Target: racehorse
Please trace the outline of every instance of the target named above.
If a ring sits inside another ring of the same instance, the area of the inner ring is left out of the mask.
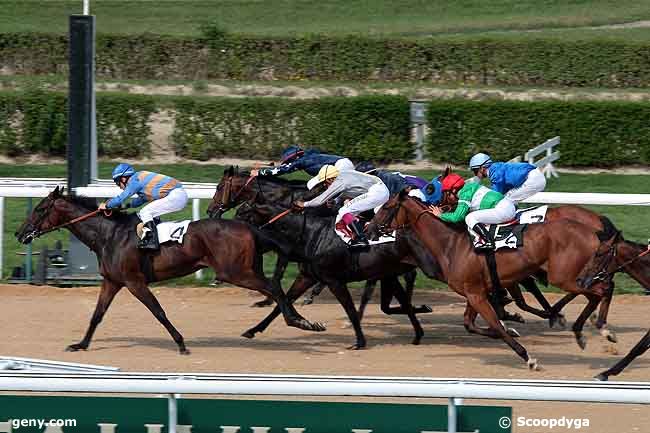
[[[136,224],[140,221],[135,213],[127,214],[115,209],[110,215],[102,215],[93,199],[63,195],[63,190],[58,187],[37,205],[15,234],[19,242],[27,244],[39,236],[62,227],[67,228],[97,255],[103,280],[97,304],[85,336],[79,343],[68,346],[67,351],[87,350],[94,332],[117,293],[125,286],[138,300],[142,302],[168,331],[176,343],[181,354],[189,354],[183,337],[171,323],[156,298],[147,286],[149,282],[166,280],[190,274],[201,268],[211,267],[221,280],[271,296],[277,303],[288,325],[311,331],[321,331],[325,329],[321,324],[309,322],[298,314],[279,287],[273,285],[263,274],[261,249],[272,247],[281,250],[282,246],[255,228],[239,221],[209,219],[191,222],[181,244],[176,242],[163,244],[158,255],[144,256],[137,248]]]
[[[366,341],[361,328],[359,317],[355,309],[346,284],[351,281],[382,280],[382,290],[388,289],[400,302],[401,308],[391,313],[406,313],[414,327],[415,335],[413,344],[419,344],[423,331],[415,315],[418,312],[429,312],[431,309],[416,310],[410,303],[396,277],[414,268],[415,263],[433,275],[437,275],[437,265],[415,240],[407,241],[408,232],[393,242],[371,246],[366,250],[352,252],[334,231],[334,215],[323,215],[328,210],[322,209],[306,209],[301,215],[290,213],[268,225],[269,220],[286,209],[283,204],[260,203],[246,203],[238,209],[236,217],[255,225],[266,225],[265,233],[284,242],[291,247],[288,257],[293,261],[300,263],[300,273],[287,293],[289,301],[295,300],[317,281],[325,282],[344,309],[355,331],[356,343],[350,348],[359,349],[365,347]],[[276,307],[264,320],[244,333],[244,337],[253,338],[257,332],[263,332],[280,312]]]
[[[307,200],[316,196],[318,191],[310,192],[303,181],[289,180],[278,177],[252,177],[246,172],[239,172],[238,168],[231,166],[224,170],[224,175],[217,187],[212,201],[206,211],[211,218],[219,218],[228,210],[247,202],[270,203],[282,205],[288,210],[296,199]],[[403,307],[393,308],[389,306],[393,295],[388,291],[396,285],[392,278],[390,283],[382,284],[381,303],[381,310],[387,314],[404,314]],[[374,290],[376,280],[368,280],[363,290],[359,310],[359,318],[361,319]],[[404,273],[406,295],[410,305],[410,303],[415,283],[416,271],[412,270]],[[274,282],[279,285],[283,273],[287,265],[286,259],[279,257],[274,274]],[[316,282],[312,291],[312,297],[322,291],[323,286],[322,282]],[[423,305],[415,308],[416,313],[427,312],[431,311],[430,307]],[[266,300],[253,303],[253,306],[262,306],[271,304]]]
[[[488,293],[492,288],[490,273],[483,256],[475,253],[464,226],[447,224],[431,214],[426,206],[404,194],[399,194],[388,201],[372,221],[378,227],[388,227],[392,229],[409,227],[441,267],[441,272],[449,287],[467,299],[467,306],[464,317],[465,328],[470,332],[502,339],[533,369],[537,369],[537,361],[529,357],[528,352],[506,331],[488,300]],[[581,270],[593,261],[601,242],[593,228],[571,220],[558,220],[540,224],[533,224],[527,227],[525,244],[518,249],[506,251],[500,250],[495,252],[498,276],[504,287],[510,287],[540,270],[546,273],[549,283],[568,292],[586,296],[589,302],[574,324],[573,329],[578,344],[584,348],[586,338],[581,334],[584,323],[608,292],[610,280],[588,286],[593,280],[589,276],[582,275]],[[474,323],[478,312],[485,320],[490,328],[480,328]]]

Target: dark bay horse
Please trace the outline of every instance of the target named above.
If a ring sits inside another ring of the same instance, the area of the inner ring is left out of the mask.
[[[271,203],[282,206],[286,209],[290,208],[295,200],[308,200],[318,195],[319,191],[309,191],[304,181],[289,180],[278,177],[250,177],[249,172],[241,172],[236,168],[231,166],[224,170],[224,175],[217,186],[213,199],[207,210],[208,215],[213,218],[219,218],[228,210],[247,202],[266,203]],[[397,281],[391,279],[391,283],[382,284],[381,301],[381,310],[388,314],[403,314],[403,310],[400,306],[396,309],[389,306],[393,295],[388,291],[397,284],[401,284]],[[362,294],[359,309],[360,320],[376,286],[376,280],[367,280]],[[414,269],[403,274],[407,298],[410,304],[415,284],[416,274]],[[286,259],[279,257],[274,274],[274,281],[279,284],[287,264]],[[315,282],[312,297],[322,291],[323,286],[322,282]],[[423,305],[415,308],[416,313],[427,312],[431,311],[430,307]],[[255,302],[254,306],[271,305],[267,300]]]
[[[350,250],[334,231],[334,214],[325,209],[307,209],[301,214],[290,213],[265,227],[265,233],[291,246],[289,259],[299,263],[300,273],[287,293],[289,301],[295,300],[317,281],[324,282],[342,305],[355,331],[356,343],[351,347],[356,349],[365,347],[366,341],[362,331],[359,318],[346,285],[349,281],[382,280],[382,290],[388,290],[396,296],[401,305],[399,312],[407,314],[415,330],[414,344],[418,344],[424,333],[415,315],[417,311],[410,303],[397,280],[397,276],[413,269],[416,264],[432,275],[438,275],[438,266],[418,243],[416,239],[406,240],[410,233],[405,233],[393,242],[370,246],[367,250],[356,251]],[[237,212],[237,217],[256,225],[262,225],[286,209],[284,205],[255,202],[242,205]],[[251,338],[257,333],[264,331],[280,312],[276,307],[273,312],[257,325],[245,332],[244,336]]]
[[[415,233],[420,241],[440,265],[442,274],[450,288],[466,298],[468,302],[464,322],[468,331],[504,340],[532,369],[537,368],[537,361],[529,357],[527,350],[509,334],[498,319],[494,310],[488,301],[488,294],[492,288],[491,278],[483,256],[475,253],[464,226],[447,224],[431,214],[426,206],[404,194],[400,194],[391,199],[374,218],[373,223],[379,226],[387,226],[391,228],[407,227]],[[586,296],[589,302],[574,324],[573,329],[578,344],[583,347],[586,341],[581,331],[586,320],[609,290],[608,284],[597,284],[585,287],[577,280],[586,281],[581,274],[584,267],[592,262],[602,242],[592,228],[571,220],[558,220],[540,224],[532,224],[527,228],[524,246],[515,250],[500,250],[495,252],[498,275],[504,287],[510,287],[536,272],[544,271],[550,283],[568,292]],[[477,327],[474,322],[477,314],[481,315],[490,326],[486,329]]]
[[[613,366],[597,375],[596,379],[603,381],[607,381],[610,376],[615,376],[621,373],[634,359],[643,354],[650,349],[650,331],[648,331],[630,351],[627,355],[626,355]]]
[[[201,268],[210,267],[221,280],[271,296],[277,303],[288,325],[311,331],[321,331],[325,328],[317,323],[311,323],[298,314],[280,289],[267,280],[262,271],[262,256],[259,249],[269,248],[269,244],[281,251],[282,246],[255,228],[240,221],[220,220],[201,220],[190,223],[181,245],[175,242],[163,244],[159,254],[151,257],[149,273],[144,271],[141,253],[137,248],[137,238],[135,227],[139,220],[136,214],[127,214],[114,210],[109,217],[96,212],[97,206],[94,200],[81,197],[66,196],[62,194],[63,190],[57,187],[35,207],[31,214],[15,234],[20,243],[28,243],[42,234],[79,218],[86,218],[65,226],[97,255],[103,280],[97,304],[85,336],[79,343],[71,345],[66,349],[73,351],[87,349],[94,332],[115,296],[125,285],[133,295],[146,306],[171,335],[182,354],[188,354],[183,337],[169,321],[163,309],[148,287],[148,282],[165,280],[190,274]]]

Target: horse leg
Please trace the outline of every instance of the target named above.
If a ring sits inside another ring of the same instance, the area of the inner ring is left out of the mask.
[[[556,321],[560,316],[561,310],[570,302],[577,297],[578,293],[569,293],[551,307],[550,312],[551,315],[549,319],[551,329],[553,327]],[[558,322],[561,324],[564,322]]]
[[[580,348],[584,350],[586,346],[586,338],[582,333],[583,328],[586,321],[595,310],[597,307],[601,299],[601,297],[595,295],[590,293],[585,293],[585,295],[588,299],[588,303],[578,317],[575,322],[572,328],[576,339],[576,341]]]
[[[114,283],[105,278],[104,277],[96,306],[86,333],[82,340],[78,343],[70,345],[66,348],[66,351],[71,351],[86,350],[96,329],[117,293],[121,290],[122,286]]]
[[[554,311],[549,303],[537,285],[532,277],[528,277],[520,282],[528,292],[532,294],[543,309],[544,311],[541,316],[533,311],[525,309],[521,305],[519,307],[534,314],[540,316],[538,317],[549,319],[549,326],[552,328],[557,321],[561,328],[565,328],[567,323],[564,314],[559,311]],[[529,307],[524,301],[524,304]],[[541,310],[535,310],[539,312]]]
[[[297,299],[311,287],[316,283],[315,279],[308,276],[301,272],[293,283],[286,295],[289,302],[293,302]],[[272,312],[265,317],[261,322],[244,332],[241,336],[248,338],[254,338],[255,334],[259,332],[264,332],[269,325],[281,314],[280,307],[276,305]],[[326,328],[321,324],[323,332]]]
[[[364,348],[366,345],[366,340],[361,328],[361,326],[358,314],[346,284],[338,281],[332,281],[330,284],[328,281],[328,286],[346,312],[348,318],[354,329],[356,337],[356,341],[354,345],[347,348],[356,350]]]
[[[288,264],[288,259],[284,254],[280,254],[277,259],[272,280],[273,284],[278,287],[281,287],[281,281]],[[264,307],[269,306],[273,304],[273,298],[267,295],[266,298],[260,301],[254,302],[250,307]]]
[[[539,368],[536,360],[529,357],[529,356],[525,348],[514,339],[507,331],[497,317],[496,313],[487,299],[487,294],[483,292],[478,294],[468,294],[467,299],[472,308],[481,315],[491,328],[497,331],[501,337],[527,364],[530,370],[538,370]]]
[[[303,305],[309,305],[313,303],[315,297],[319,296],[322,291],[324,290],[325,286],[325,285],[319,282],[314,285],[314,286],[310,294],[306,295],[303,301]]]
[[[596,378],[602,381],[607,381],[609,376],[615,376],[622,372],[633,360],[647,351],[650,347],[650,331],[648,331],[634,347],[630,351],[625,357],[620,360],[613,366],[609,369],[597,375]]]
[[[158,321],[162,324],[172,337],[178,347],[180,354],[188,355],[190,352],[186,348],[183,337],[168,319],[164,310],[148,287],[143,283],[137,283],[139,284],[127,285],[130,292],[141,302],[146,306]]]
[[[358,315],[359,313],[359,320],[361,321],[363,317],[367,305],[372,297],[376,284],[376,280],[367,280],[361,297],[359,310]],[[383,285],[381,289],[382,303],[382,310],[383,308],[383,304],[384,290]],[[389,296],[392,297],[392,292]],[[389,301],[390,304],[390,298]]]
[[[489,337],[492,338],[497,339],[501,338],[500,334],[494,329],[490,328],[485,328],[477,326],[475,322],[477,316],[477,312],[471,306],[468,301],[464,315],[464,325],[467,332]],[[519,333],[515,330],[511,328],[507,329],[508,334],[514,337],[520,337]]]
[[[612,280],[609,286],[606,290],[605,295],[602,300],[600,304],[599,313],[595,325],[599,332],[604,337],[609,341],[613,343],[617,343],[617,337],[615,333],[607,328],[607,318],[613,295],[615,287],[614,281]]]
[[[381,280],[382,306],[382,310],[387,314],[391,314],[390,302],[393,294],[401,304],[400,310],[406,313],[413,327],[415,334],[412,344],[419,345],[424,333],[420,323],[415,314],[414,309],[410,302],[408,295],[404,290],[399,281],[398,277],[395,276]],[[389,295],[384,295],[385,291]],[[390,288],[387,285],[392,284]]]

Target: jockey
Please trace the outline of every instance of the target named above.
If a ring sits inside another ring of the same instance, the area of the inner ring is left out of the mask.
[[[546,185],[546,178],[539,168],[529,163],[499,162],[493,162],[487,154],[482,153],[478,153],[471,158],[469,164],[470,168],[479,179],[479,181],[486,177],[490,179],[492,189],[502,194],[511,201],[516,204],[544,190]]]
[[[155,225],[154,218],[169,213],[179,211],[185,208],[188,200],[188,196],[181,183],[173,178],[147,171],[136,171],[130,164],[122,163],[115,167],[112,173],[112,177],[116,184],[123,190],[121,194],[99,205],[99,209],[109,209],[118,207],[135,193],[139,196],[127,203],[126,208],[136,208],[149,201],[138,213],[142,223],[138,224],[137,231],[141,233],[138,249],[157,250],[159,246],[157,232]]]
[[[345,204],[339,209],[336,219],[336,228],[345,231],[349,231],[355,235],[349,247],[362,246],[367,246],[368,242],[361,223],[355,216],[365,211],[377,208],[383,205],[390,197],[389,191],[385,184],[378,177],[353,170],[341,170],[331,165],[324,165],[319,171],[317,176],[310,180],[312,188],[321,183],[326,183],[327,189],[315,198],[306,202],[296,201],[293,206],[298,209],[321,206],[331,199],[342,194],[352,199]]]
[[[355,168],[357,171],[376,176],[380,178],[387,187],[391,196],[398,194],[406,188],[410,188],[409,195],[416,197],[422,201],[429,204],[434,204],[434,202],[428,202],[424,190],[429,184],[427,181],[416,176],[402,174],[401,172],[378,169],[370,162],[365,161],[358,164]]]
[[[415,189],[410,191],[409,195],[417,198],[425,204],[430,205],[437,206],[440,202],[442,198],[442,185],[438,176],[418,189]]]
[[[476,249],[494,249],[494,242],[484,224],[499,224],[510,220],[515,217],[516,210],[515,205],[501,194],[477,183],[465,183],[464,178],[452,172],[442,179],[442,189],[444,196],[443,203],[456,206],[455,211],[443,213],[438,207],[432,207],[432,212],[442,220],[448,222],[456,223],[464,219],[467,225],[468,229],[479,235],[484,242],[483,246]]]
[[[290,146],[283,150],[279,166],[262,168],[258,170],[251,170],[251,176],[272,176],[290,173],[294,171],[303,170],[312,176],[316,176],[322,166],[327,164],[333,165],[340,170],[353,170],[355,165],[347,158],[339,156],[322,153],[318,150],[314,149],[304,150],[298,146]],[[308,183],[308,188],[311,189]]]

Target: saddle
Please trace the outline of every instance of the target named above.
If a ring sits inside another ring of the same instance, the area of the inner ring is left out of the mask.
[[[500,224],[487,225],[488,232],[494,241],[495,246],[494,250],[506,248],[514,249],[522,247],[524,243],[524,233],[528,225],[542,223],[545,221],[545,216],[548,209],[548,205],[544,205],[518,210],[514,219],[510,221]],[[470,237],[475,247],[482,247],[483,240],[470,231]]]
[[[191,222],[190,220],[183,220],[181,221],[175,221],[160,223],[162,222],[156,222],[156,227],[158,234],[158,240],[160,244],[167,242],[177,242],[182,244],[183,238],[187,231],[188,227]],[[142,223],[139,223],[136,228],[139,239],[142,237]]]

